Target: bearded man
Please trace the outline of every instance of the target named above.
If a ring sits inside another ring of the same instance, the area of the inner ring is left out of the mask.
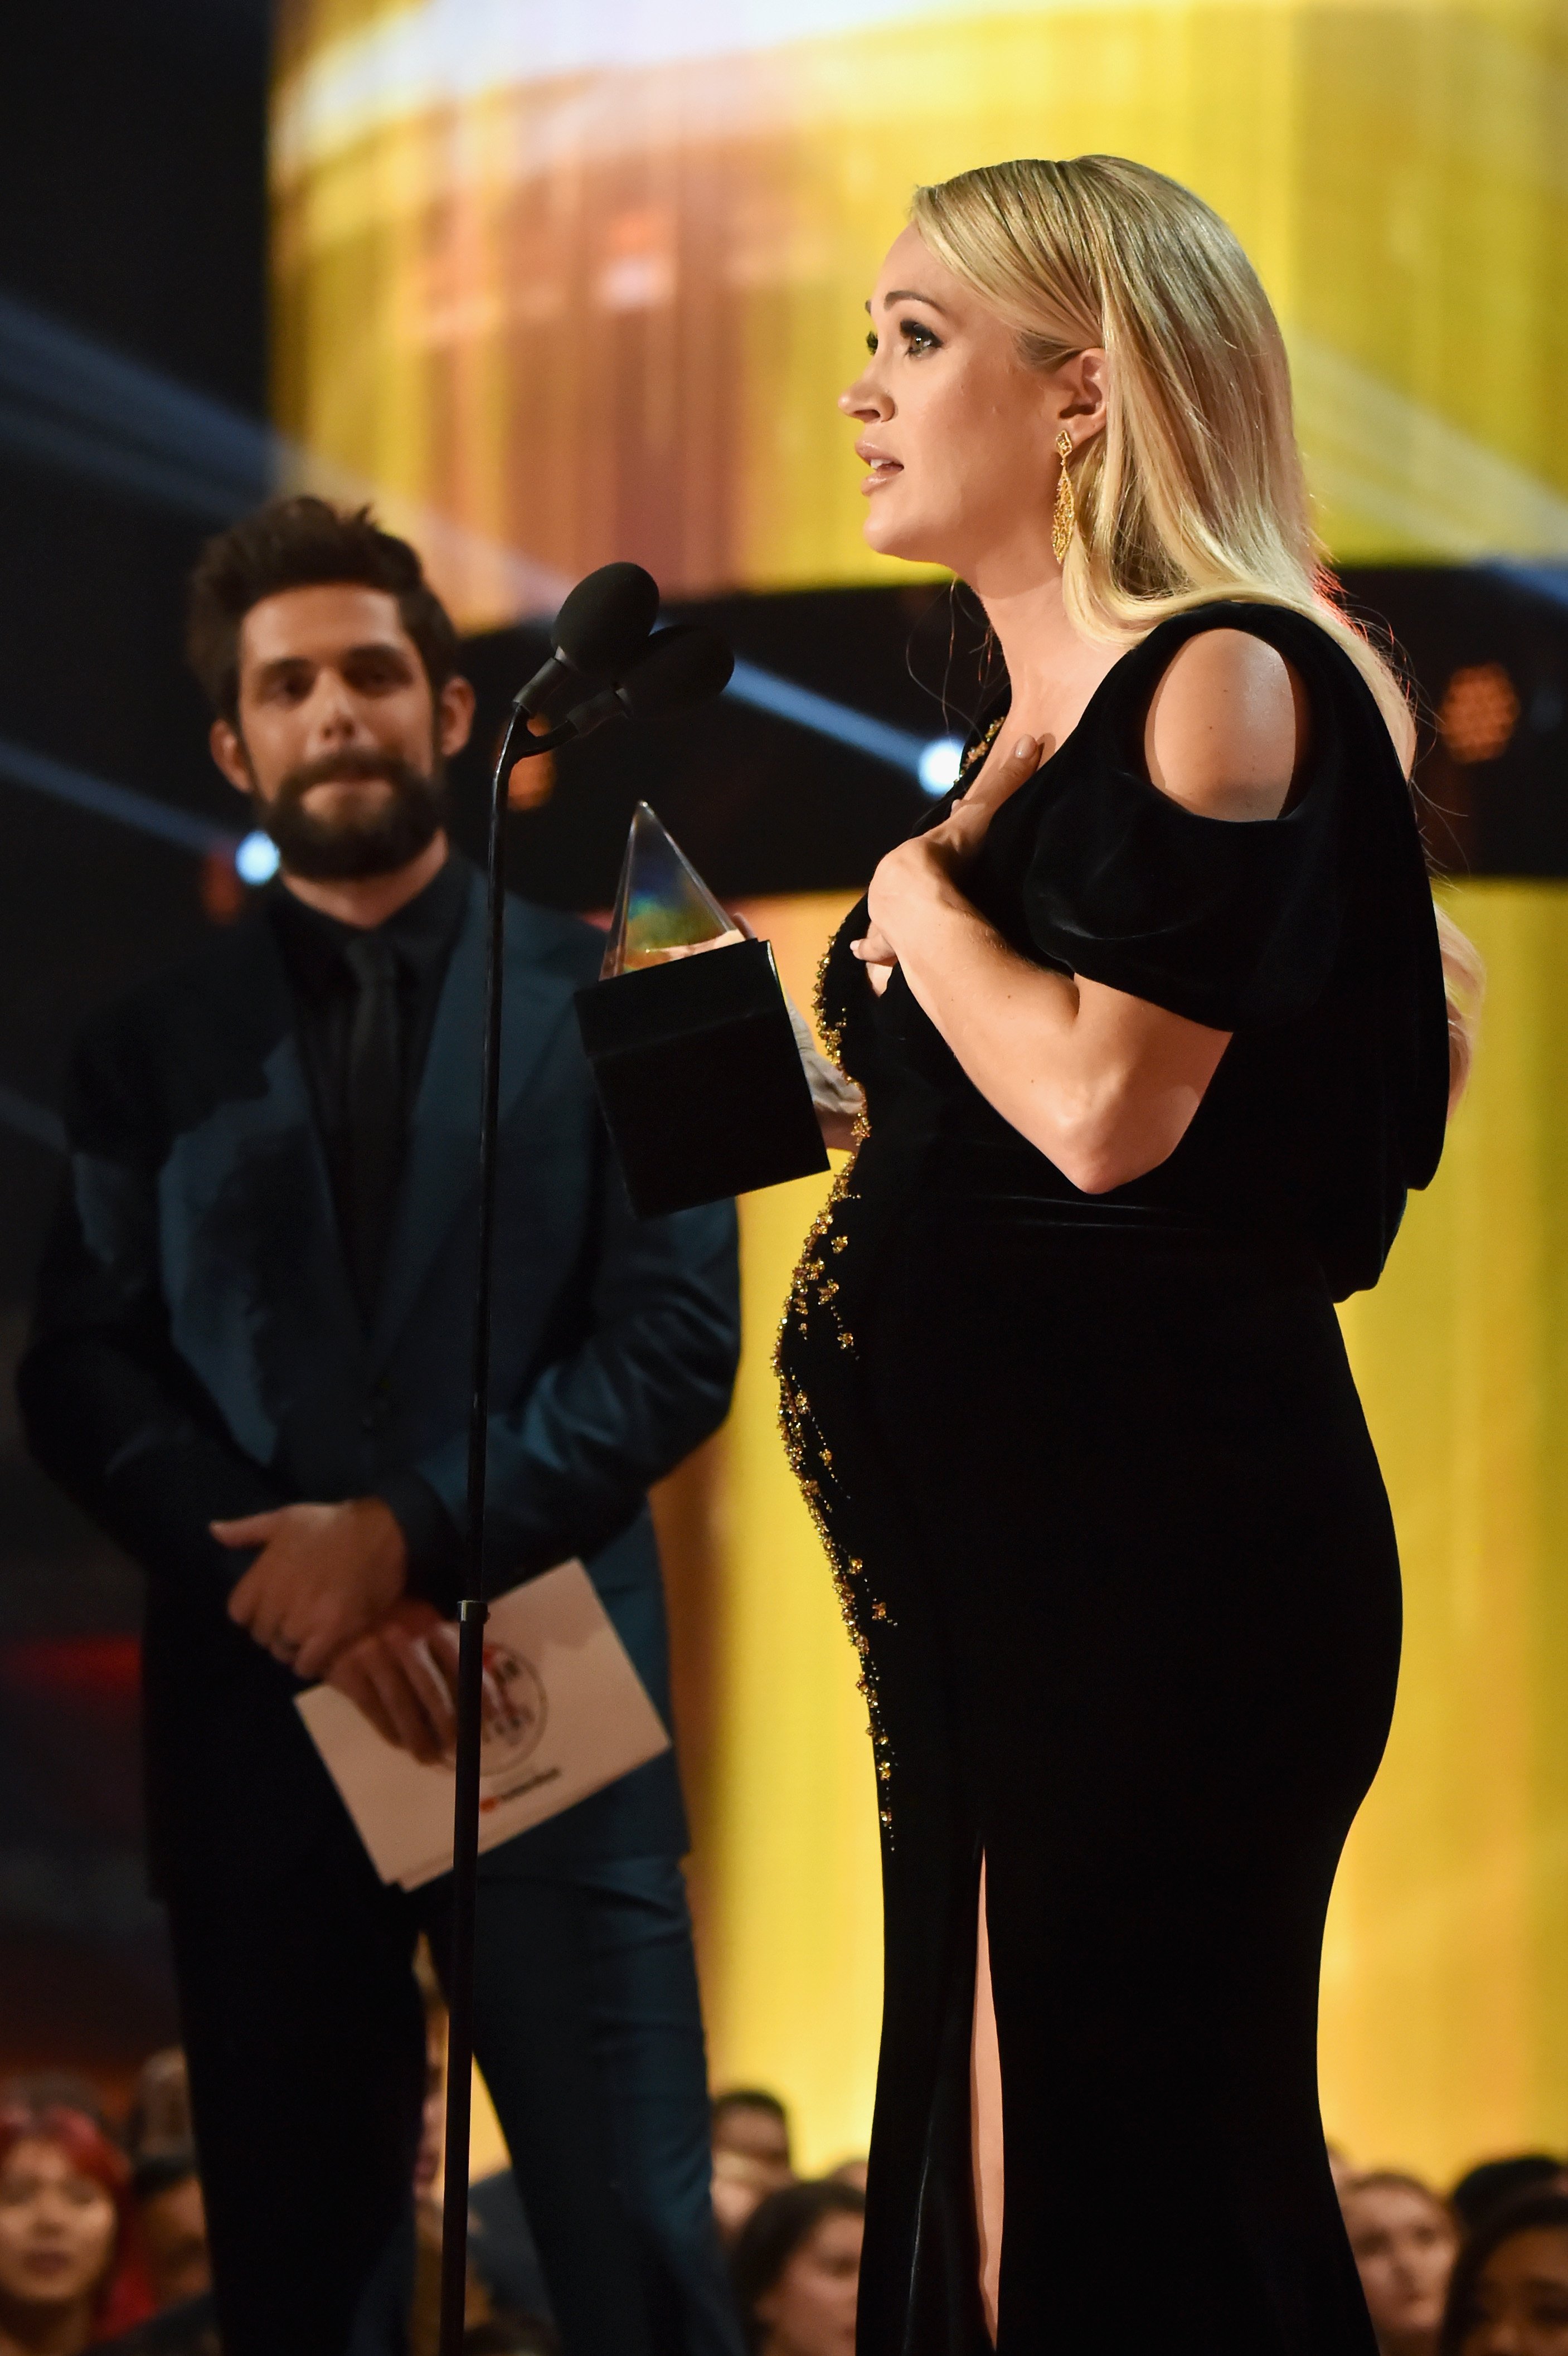
[[[387,1738],[432,1759],[451,1735],[450,1694],[429,1667],[463,1583],[467,1418],[478,1222],[477,1157],[485,922],[482,879],[447,844],[444,770],[473,721],[454,632],[412,549],[359,514],[301,497],[273,502],[209,544],[192,582],[188,652],[215,707],[213,756],[280,850],[280,878],[238,926],[96,1022],[80,1045],[67,1106],[72,1163],[20,1387],[35,1453],[147,1573],[145,1688],[150,1837],[170,1920],[225,2351],[240,2356],[388,2356],[403,2347],[426,2041],[412,1957],[421,1930],[445,1959],[448,1879],[412,1895],[380,1883],[293,1706],[303,1682],[326,1677],[354,1697]],[[478,1924],[477,2044],[529,2214],[566,2356],[730,2356],[739,2349],[711,2218],[703,2034],[680,1862],[687,1836],[669,1754],[484,1858]],[[659,1708],[669,1712],[662,1590],[645,1493],[723,1419],[739,1345],[732,1207],[636,1221],[610,1160],[571,1009],[603,946],[588,926],[509,902],[487,1534],[496,1590],[579,1555]]]

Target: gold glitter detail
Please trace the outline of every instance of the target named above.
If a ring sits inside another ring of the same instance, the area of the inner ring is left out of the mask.
[[[826,1000],[828,969],[834,944],[831,940],[818,963],[813,995],[813,1007],[825,1055],[843,1072],[842,1056],[844,1025],[843,1018],[834,1023],[828,1013]]]
[[[834,1539],[826,1508],[823,1488],[834,1486],[833,1454],[818,1425],[806,1393],[793,1382],[783,1362],[783,1346],[792,1322],[801,1337],[810,1336],[813,1314],[829,1319],[840,1349],[853,1351],[854,1344],[837,1302],[838,1280],[827,1278],[821,1247],[842,1252],[849,1238],[831,1232],[841,1205],[857,1199],[851,1183],[859,1149],[870,1130],[864,1113],[854,1124],[854,1151],[837,1176],[822,1210],[807,1236],[780,1322],[773,1365],[779,1386],[779,1424],[786,1453],[828,1560],[844,1621],[861,1665],[856,1687],[865,1697],[879,1787],[886,1789],[892,1778],[893,1752],[882,1719],[867,1622],[896,1625],[885,1603],[868,1591],[864,1560],[844,1552]],[[879,1819],[891,1838],[893,1820],[889,1805],[879,1806]]]
[[[994,742],[1003,725],[1004,715],[998,717],[963,757],[961,766],[961,773],[966,773],[983,758]]]

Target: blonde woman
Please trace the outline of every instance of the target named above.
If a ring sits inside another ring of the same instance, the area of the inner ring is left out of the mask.
[[[884,1829],[887,1985],[858,2340],[866,2356],[1373,2356],[1374,2344],[1329,2175],[1316,2098],[1315,2013],[1322,1919],[1343,1837],[1385,1743],[1401,1641],[1398,1563],[1385,1494],[1340,1343],[1333,1301],[1377,1280],[1410,1188],[1432,1178],[1466,1036],[1446,1016],[1441,948],[1405,775],[1412,725],[1396,682],[1333,605],[1316,564],[1279,329],[1237,241],[1189,192],[1130,162],[1000,165],[919,192],[871,298],[868,364],[841,403],[858,426],[873,547],[953,569],[981,598],[1006,663],[1010,701],[948,805],[883,862],[824,960],[822,1014],[845,1070],[864,1086],[870,1130],[802,1257],[779,1344],[785,1430],[864,1660]]]

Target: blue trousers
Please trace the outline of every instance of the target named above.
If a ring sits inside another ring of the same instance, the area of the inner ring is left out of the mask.
[[[380,1885],[345,1819],[345,1835],[286,1884],[257,1888],[228,1871],[175,1882],[168,1894],[225,2356],[402,2356],[412,2260],[411,2185],[424,2077],[424,2022],[410,1959],[422,1928],[440,1965],[447,1948],[448,1882],[409,1895]],[[712,2215],[705,2060],[690,1926],[680,1862],[667,1857],[582,1862],[530,1872],[525,1842],[482,1859],[477,1932],[476,2048],[507,2142],[566,2356],[739,2356],[741,2342]]]

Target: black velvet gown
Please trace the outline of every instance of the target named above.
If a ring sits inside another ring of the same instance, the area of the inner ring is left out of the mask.
[[[1187,1137],[1157,1171],[1100,1197],[1084,1196],[981,1098],[897,972],[879,1001],[847,948],[867,926],[863,903],[823,960],[822,1012],[836,1055],[866,1091],[870,1130],[807,1242],[779,1337],[783,1428],[863,1661],[884,1834],[886,1995],[860,2308],[861,2356],[977,2356],[983,2351],[970,2158],[969,2058],[981,1857],[1003,2074],[1005,2178],[999,2356],[1373,2356],[1374,2343],[1329,2179],[1316,2089],[1316,2016],[1323,1919],[1343,1838],[1383,1751],[1395,1689],[1402,1613],[1394,1531],[1332,1302],[1377,1280],[1410,1188],[1431,1179],[1442,1147],[1446,1087],[1446,1017],[1432,905],[1409,793],[1365,682],[1328,635],[1285,610],[1228,603],[1165,623],[1112,669],[1071,737],[997,815],[965,889],[1015,948],[1234,1034]],[[1311,748],[1295,799],[1275,821],[1231,824],[1192,813],[1149,785],[1141,746],[1152,688],[1183,639],[1212,626],[1243,626],[1286,654],[1310,691]]]

